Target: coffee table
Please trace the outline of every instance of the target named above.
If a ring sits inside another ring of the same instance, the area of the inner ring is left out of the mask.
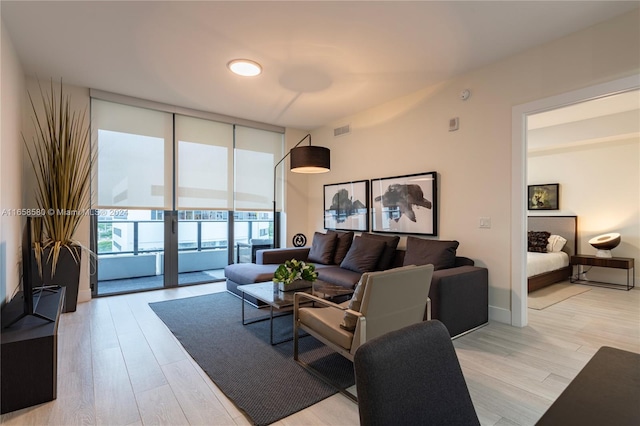
[[[294,294],[297,292],[303,292],[312,294],[330,300],[340,296],[351,295],[354,290],[325,282],[317,279],[310,288],[284,292],[277,289],[272,281],[237,286],[242,295],[242,324],[247,325],[258,322],[270,320],[270,343],[274,345],[293,340],[293,336],[287,339],[275,342],[273,338],[273,318],[291,314],[294,303]],[[245,298],[245,294],[253,297],[263,302],[269,306],[269,315],[250,320],[245,320],[245,303],[249,303]],[[285,312],[279,315],[274,315],[274,310],[283,311]]]

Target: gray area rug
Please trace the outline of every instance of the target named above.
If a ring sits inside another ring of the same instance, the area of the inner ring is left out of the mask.
[[[149,304],[193,358],[222,391],[229,398],[257,425],[268,425],[316,403],[336,393],[336,390],[315,377],[293,360],[293,342],[287,342],[272,346],[269,342],[269,320],[244,326],[241,322],[241,302],[239,298],[225,292]],[[352,363],[328,348],[311,336],[300,338],[300,358],[325,374],[337,383],[345,387],[351,386],[355,383]],[[276,318],[274,325],[274,340],[278,341],[292,336],[293,321],[291,314]],[[247,318],[268,315],[268,309],[257,309],[245,304],[245,314]]]

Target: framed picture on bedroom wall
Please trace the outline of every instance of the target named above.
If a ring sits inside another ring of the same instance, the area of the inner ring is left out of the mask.
[[[430,172],[410,175],[371,179],[371,188],[372,200],[371,204],[372,220],[372,232],[380,232],[418,234],[433,236],[437,236],[437,172]]]
[[[369,180],[362,180],[356,181],[324,185],[324,228],[327,229],[368,232],[369,228]]]
[[[533,185],[528,185],[528,210],[559,210],[559,186],[558,182],[553,184]]]

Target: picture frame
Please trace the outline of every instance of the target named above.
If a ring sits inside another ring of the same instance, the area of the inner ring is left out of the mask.
[[[552,184],[548,184],[528,185],[528,199],[527,206],[528,210],[559,210],[559,183],[554,183]]]
[[[369,228],[369,180],[360,180],[333,184],[324,184],[324,229],[352,231],[368,232]]]
[[[373,179],[371,181],[371,202],[372,232],[404,234],[418,234],[432,236],[438,236],[438,203],[437,190],[438,184],[437,171]]]

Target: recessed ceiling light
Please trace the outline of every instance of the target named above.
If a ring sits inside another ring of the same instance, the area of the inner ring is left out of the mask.
[[[255,76],[260,75],[262,71],[261,65],[254,61],[249,60],[245,59],[237,59],[229,62],[227,66],[234,73],[241,76]]]

